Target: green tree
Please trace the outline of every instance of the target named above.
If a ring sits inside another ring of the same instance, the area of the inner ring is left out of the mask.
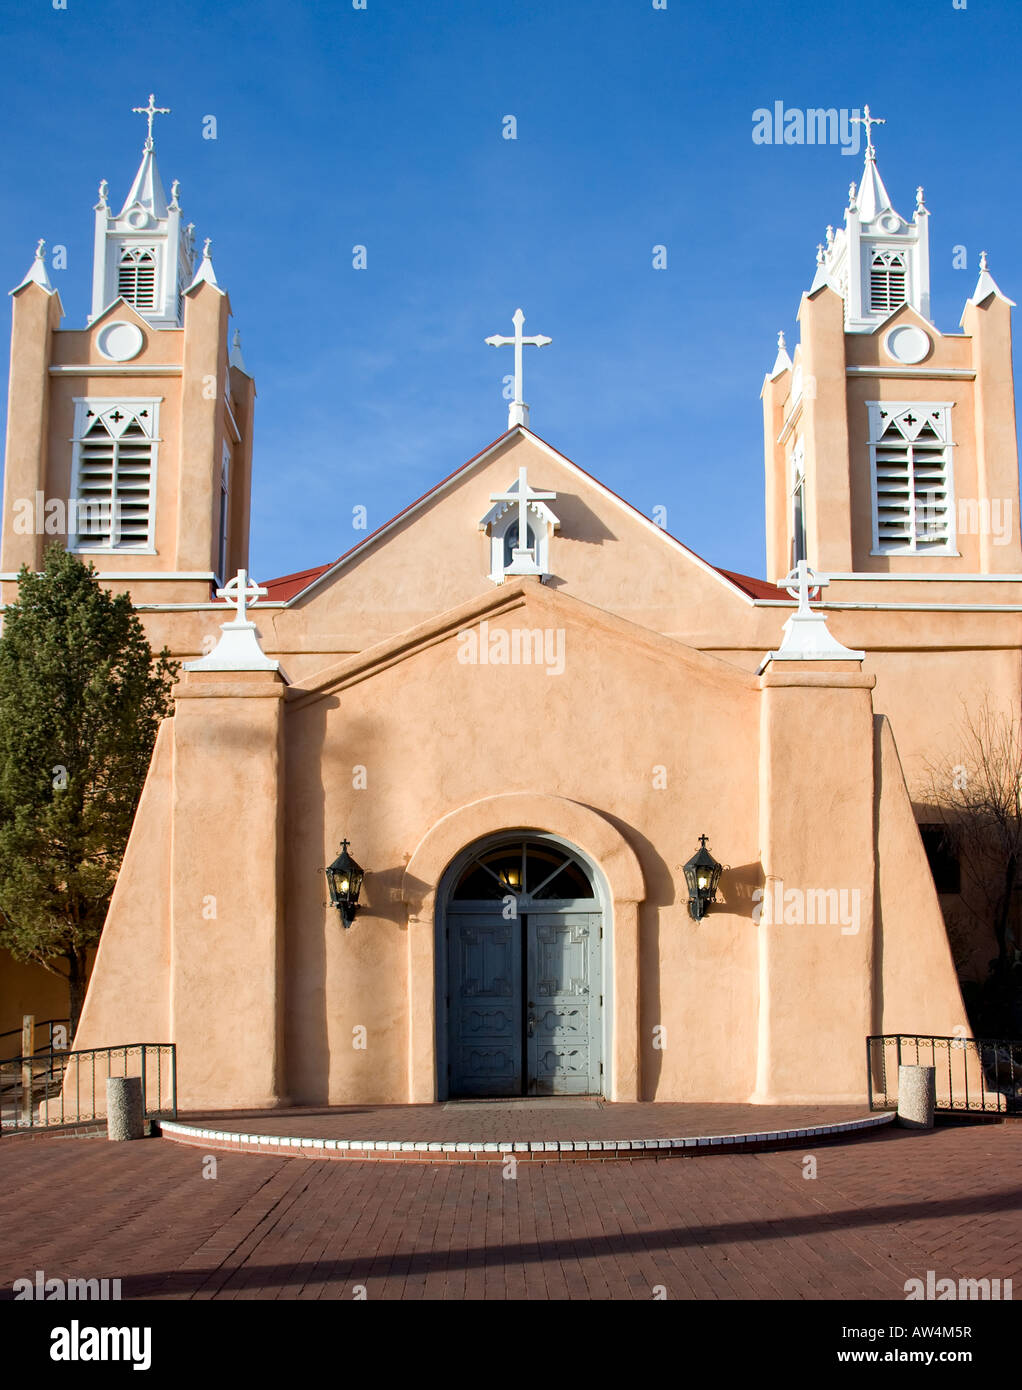
[[[148,768],[160,721],[171,712],[170,691],[179,668],[165,648],[155,656],[127,594],[112,595],[100,587],[95,570],[56,544],[48,547],[42,574],[20,569],[18,601],[5,612],[0,640],[0,941],[18,960],[34,962],[67,980],[72,1037],[80,1015],[87,981],[87,954],[98,942]]]

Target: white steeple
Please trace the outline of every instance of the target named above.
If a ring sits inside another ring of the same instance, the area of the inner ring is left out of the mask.
[[[182,291],[193,279],[192,225],[183,226],[176,179],[173,184],[169,203],[159,172],[152,135],[154,115],[169,114],[169,108],[157,108],[151,94],[147,106],[132,109],[148,117],[148,131],[140,164],[120,212],[114,214],[108,202],[106,179],[101,183],[96,208],[92,309],[90,323],[121,296],[155,328],[180,328],[182,321]]]
[[[827,284],[843,297],[845,305],[845,330],[851,333],[871,333],[905,302],[927,319],[930,315],[928,212],[924,204],[922,188],[918,188],[915,212],[910,223],[897,213],[878,169],[871,127],[885,121],[872,116],[867,104],[861,117],[852,118],[864,126],[867,138],[863,176],[857,188],[852,183],[844,216],[845,226],[834,234],[828,229],[827,247],[819,250],[817,269],[810,294]]]

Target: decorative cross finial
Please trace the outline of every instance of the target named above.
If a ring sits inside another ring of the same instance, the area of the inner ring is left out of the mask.
[[[211,238],[207,237],[204,241],[203,256],[206,259],[210,258],[210,254]]]
[[[247,571],[241,568],[235,577],[222,588],[216,591],[216,596],[223,599],[235,608],[235,616],[231,621],[231,626],[251,623],[247,616],[247,608],[257,603],[259,599],[267,596],[268,590],[249,580]]]
[[[824,264],[825,258],[824,247],[822,243],[818,243],[817,250],[817,264],[820,265]]]
[[[278,671],[286,682],[278,662],[267,657],[260,646],[256,625],[248,616],[248,607],[267,595],[269,591],[249,579],[247,570],[240,569],[235,577],[216,592],[216,596],[223,599],[234,608],[234,617],[220,625],[220,639],[212,651],[198,660],[184,663],[184,669],[189,672]]]
[[[916,188],[916,204],[918,210],[924,210],[924,190],[922,184]]]
[[[169,206],[170,209],[179,209],[179,203],[180,181],[177,179],[173,179],[171,187],[171,200]]]
[[[782,583],[790,595],[798,599],[798,615],[804,617],[812,613],[809,601],[810,590],[816,590],[830,583],[829,576],[817,574],[804,560],[799,560]]]
[[[980,256],[980,270],[984,272],[988,270],[987,255],[986,251],[981,251]]]
[[[44,260],[45,239],[38,239],[37,246],[35,254],[35,258],[37,261]]]
[[[857,205],[857,186],[854,181],[849,184],[849,201],[848,206],[849,210],[854,210]]]
[[[150,93],[147,106],[132,108],[133,113],[146,115],[148,119],[147,137],[144,148],[150,151],[153,147],[153,119],[156,114],[170,114],[170,108],[160,108],[155,106],[154,94]]]
[[[513,316],[514,336],[493,335],[484,340],[488,345],[499,346],[510,345],[514,347],[514,399],[509,405],[508,428],[518,425],[527,426],[529,421],[529,407],[524,401],[523,374],[523,345],[533,345],[540,347],[551,344],[552,339],[542,335],[523,337],[522,330],[525,319],[523,311],[518,307]]]
[[[535,560],[527,544],[527,515],[529,505],[534,502],[554,500],[557,493],[533,491],[527,480],[527,468],[523,465],[519,470],[516,490],[491,495],[491,502],[504,502],[518,506],[518,545],[513,551],[511,568],[505,573],[538,573]],[[521,566],[527,561],[531,561],[531,568],[527,565]]]
[[[865,660],[865,652],[846,648],[828,630],[825,613],[811,609],[809,597],[811,591],[818,590],[830,582],[829,576],[814,571],[805,560],[799,560],[785,578],[777,581],[779,587],[786,589],[798,601],[796,610],[784,623],[784,638],[779,649],[766,653],[758,669],[758,675],[773,661],[853,660],[860,661]]]
[[[783,330],[778,332],[777,342],[778,350],[781,351],[786,351],[786,343],[784,331]]]
[[[107,179],[101,179],[98,189],[98,200],[97,208],[105,208],[107,204],[108,189],[109,185]]]
[[[875,158],[875,149],[872,142],[871,129],[874,124],[886,124],[886,118],[876,118],[871,116],[869,104],[863,106],[863,116],[851,116],[851,122],[863,124],[865,128],[867,141],[866,152],[866,158]]]

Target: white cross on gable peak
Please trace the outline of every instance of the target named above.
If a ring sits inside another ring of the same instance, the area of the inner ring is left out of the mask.
[[[508,422],[508,430],[519,424],[528,428],[529,420],[529,408],[524,399],[523,368],[523,347],[530,344],[539,347],[551,344],[552,338],[542,335],[524,337],[522,331],[525,319],[522,309],[518,307],[512,317],[515,332],[513,336],[492,335],[484,340],[489,346],[514,346],[514,397],[509,405]]]

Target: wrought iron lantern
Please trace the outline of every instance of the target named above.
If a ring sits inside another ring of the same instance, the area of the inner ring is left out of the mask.
[[[341,853],[325,871],[327,879],[331,905],[339,910],[344,928],[350,927],[359,907],[358,901],[365,872],[348,853],[348,840],[344,839],[341,845]]]
[[[700,838],[700,848],[684,866],[684,872],[689,894],[688,906],[691,917],[697,921],[702,919],[706,912],[708,905],[714,901],[718,884],[723,867],[706,848],[707,837],[704,833]]]

